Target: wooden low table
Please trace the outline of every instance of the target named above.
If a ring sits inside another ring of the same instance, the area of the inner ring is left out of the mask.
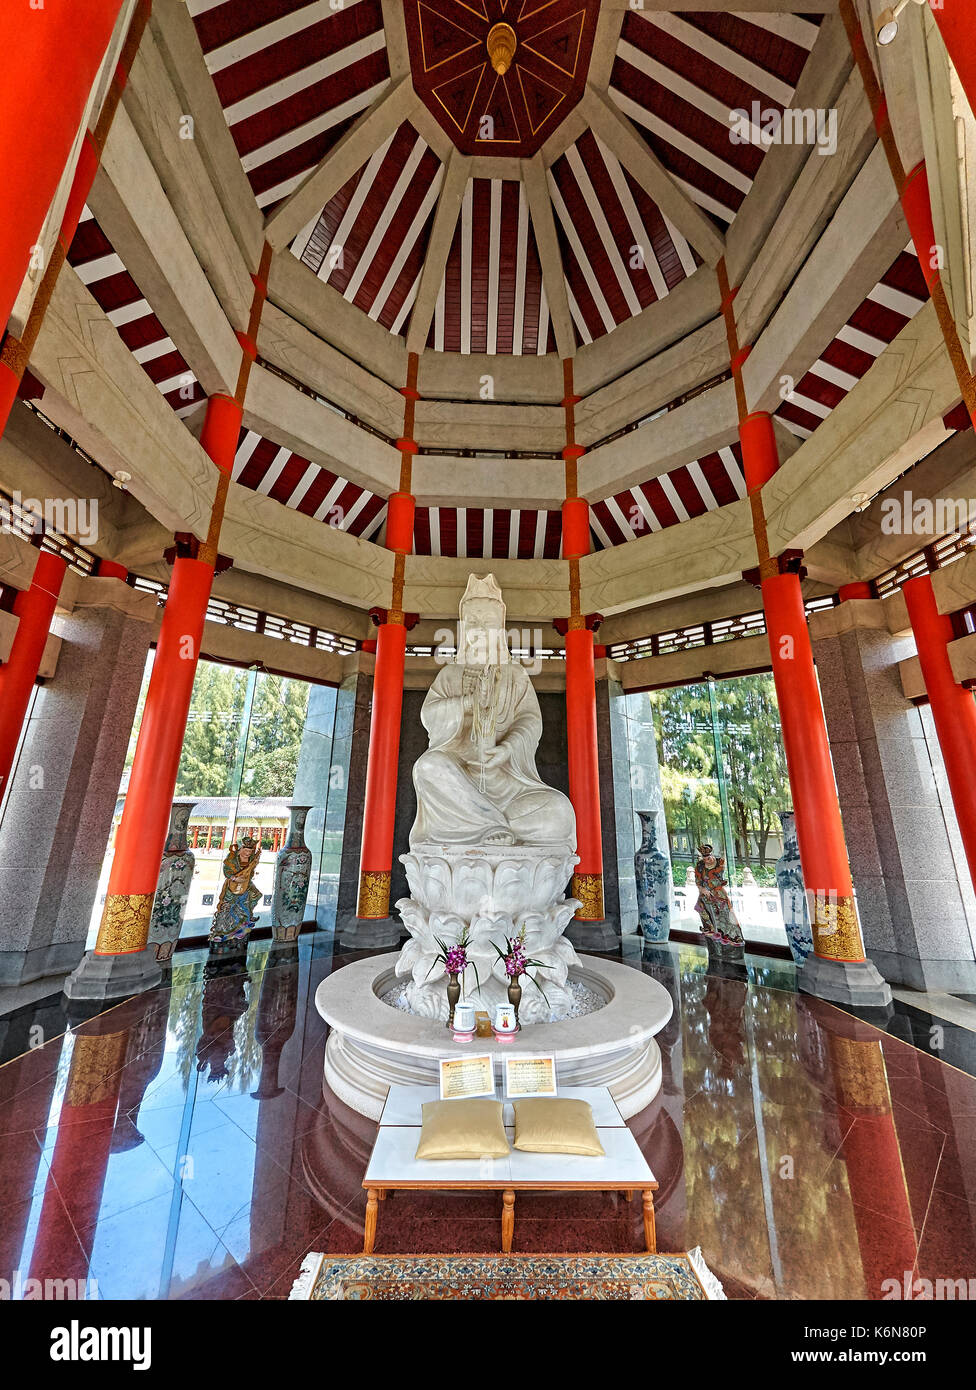
[[[373,1253],[380,1201],[394,1190],[497,1190],[502,1193],[501,1251],[511,1253],[514,1225],[515,1195],[517,1191],[623,1191],[630,1200],[635,1191],[642,1191],[645,1245],[648,1252],[656,1252],[654,1193],[659,1187],[635,1140],[619,1114],[607,1088],[564,1088],[559,1096],[586,1100],[593,1108],[595,1125],[606,1154],[602,1157],[527,1153],[512,1148],[506,1157],[494,1159],[418,1160],[414,1157],[420,1136],[421,1104],[439,1098],[436,1088],[392,1085],[362,1185],[367,1192],[367,1201],[363,1253]],[[506,1102],[503,1117],[510,1143],[513,1138],[514,1114],[510,1103]]]

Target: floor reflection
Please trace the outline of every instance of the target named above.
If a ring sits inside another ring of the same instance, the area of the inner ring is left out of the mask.
[[[178,956],[168,984],[44,1042],[56,1014],[48,1000],[20,1013],[6,1034],[24,1049],[0,1070],[0,1279],[69,1280],[103,1298],[246,1298],[286,1296],[302,1258],[313,1248],[355,1252],[361,1246],[364,1203],[361,1180],[376,1127],[321,1090],[325,1028],[313,1006],[320,979],[346,962],[323,933],[286,948],[254,941],[245,962],[209,964],[203,951]],[[664,1072],[661,1094],[631,1125],[660,1182],[658,1229],[661,1249],[701,1248],[732,1296],[779,1299],[878,1299],[892,1280],[976,1277],[976,1079],[896,1035],[917,1039],[921,1024],[901,1012],[885,1032],[836,1008],[791,991],[786,971],[752,960],[747,975],[710,972],[705,951],[684,943],[644,949],[631,940],[620,955],[669,989],[676,1009],[660,1040]],[[637,1250],[640,1245],[640,1214],[611,1194],[577,1193],[564,1198],[537,1192],[521,1199],[515,1246],[524,1250]],[[405,1251],[494,1249],[498,1238],[496,1202],[490,1193],[402,1193],[385,1209],[378,1249]],[[955,1059],[971,1058],[972,1035],[946,1024]]]

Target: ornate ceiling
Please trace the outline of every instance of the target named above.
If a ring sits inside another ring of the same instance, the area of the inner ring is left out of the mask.
[[[335,182],[334,192],[281,247],[364,316],[428,354],[564,355],[556,333],[560,298],[575,348],[600,341],[674,292],[706,264],[707,237],[696,246],[695,227],[729,230],[767,154],[763,146],[729,142],[728,112],[740,106],[789,103],[819,31],[820,15],[619,10],[611,50],[600,50],[599,6],[579,3],[484,0],[466,5],[430,0],[406,8],[410,75],[393,76],[382,0],[252,0],[187,0],[203,53],[256,202],[270,218],[345,151],[348,132],[382,111],[404,81],[418,87],[412,115],[395,120]],[[448,136],[437,107],[435,49],[450,80],[467,58],[445,24],[477,37],[479,61],[493,23],[512,22],[517,41],[505,82],[519,81],[519,49],[544,48],[546,25],[573,40],[581,97],[566,66],[565,110],[532,154],[482,160],[464,153],[463,130]],[[928,298],[913,248],[905,249],[840,327],[809,343],[811,360],[775,413],[800,442],[816,432]],[[733,428],[701,448],[690,441],[682,463],[610,496],[590,495],[593,549],[618,546],[733,503],[745,494]],[[193,421],[205,393],[161,320],[96,220],[88,215],[80,225],[69,259],[132,353],[177,414]],[[278,443],[272,421],[241,434],[233,476],[242,485],[364,540],[383,541],[386,497]],[[418,554],[556,559],[560,545],[558,500],[526,506],[418,506],[414,536]],[[634,458],[659,413],[630,435]],[[695,216],[677,217],[669,190],[677,190]],[[421,455],[450,452],[421,437]],[[381,434],[335,406],[354,425]],[[428,64],[418,76],[417,44]],[[602,73],[602,94],[591,84]]]
[[[436,0],[404,0],[414,88],[455,145],[464,153],[529,157],[537,151],[577,103],[584,89],[600,3],[596,0]]]
[[[565,303],[568,321],[561,347],[592,343],[666,296],[702,264],[705,240],[688,232],[701,214],[723,234],[732,223],[767,153],[763,145],[730,141],[728,112],[760,103],[764,110],[787,107],[819,31],[822,15],[627,10],[597,73],[592,60],[600,13],[599,0],[403,0],[411,80],[424,116],[401,121],[295,236],[292,251],[342,295],[392,332],[439,351],[538,354],[558,349],[550,318]],[[391,100],[397,83],[391,74],[382,0],[348,0],[336,10],[329,0],[189,0],[204,55],[258,205],[271,217],[342,144],[353,125]],[[476,159],[458,205],[445,263],[430,266],[437,292],[417,301],[452,150]],[[501,75],[491,66],[487,37],[497,23],[510,24],[517,38],[510,67]],[[539,217],[553,220],[558,261],[545,276],[538,251]],[[522,161],[537,160],[549,209],[530,208]],[[683,225],[661,211],[661,181],[694,211]],[[476,157],[493,156],[491,177],[482,177]],[[596,107],[602,114],[598,130],[589,119]]]

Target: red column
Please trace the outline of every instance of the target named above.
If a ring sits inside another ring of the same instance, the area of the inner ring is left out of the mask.
[[[8,660],[0,666],[0,796],[6,788],[31,695],[38,672],[67,565],[62,557],[42,550],[38,556],[33,578],[28,589],[20,592],[14,602],[13,611],[19,621]]]
[[[363,819],[357,919],[379,921],[389,917],[407,623],[403,608],[406,558],[413,546],[415,500],[411,491],[413,458],[419,449],[414,438],[419,358],[414,352],[408,355],[407,381],[401,391],[404,401],[404,435],[396,442],[401,455],[399,489],[388,498],[385,546],[395,554],[391,605],[378,629],[375,645],[364,643],[364,649],[376,650]],[[355,943],[355,928],[350,929],[347,945]]]
[[[576,814],[578,863],[574,875],[572,893],[582,904],[576,915],[578,920],[602,920],[604,916],[602,839],[595,689],[593,633],[585,627],[568,629],[566,635],[566,691],[569,793]]]
[[[167,831],[215,566],[207,560],[178,556],[174,564],[121,821],[102,919],[94,951],[95,955],[121,955],[141,952],[147,942],[151,912]],[[200,441],[224,478],[230,474],[240,430],[242,408],[232,397],[214,395],[209,401]]]
[[[138,0],[116,68],[93,129],[87,130],[80,151],[59,231],[20,339],[7,334],[0,351],[0,435],[4,431],[9,415],[19,391],[58,278],[77,228],[101,160],[101,156],[149,16],[151,0]]]
[[[63,172],[80,125],[86,103],[120,11],[122,0],[45,0],[43,7],[32,6],[28,0],[7,0],[0,9],[0,47],[4,55],[4,71],[0,91],[0,329],[6,325],[49,206]]]
[[[799,577],[791,572],[766,577],[761,586],[773,671],[781,720],[783,742],[793,799],[804,882],[810,904],[816,954],[836,960],[863,961],[865,957],[853,901],[853,889],[828,742]]]
[[[930,575],[920,575],[905,582],[903,592],[915,639],[921,669],[944,762],[957,820],[971,874],[976,884],[976,702],[971,692],[958,684],[953,674],[948,648],[955,635],[950,618],[939,613]]]
[[[567,738],[569,791],[576,818],[578,862],[574,873],[571,892],[581,903],[575,920],[603,922],[605,914],[603,887],[602,834],[597,737],[594,637],[581,608],[580,560],[590,552],[590,512],[588,500],[579,494],[579,462],[586,452],[575,437],[575,407],[581,399],[575,393],[573,360],[563,360],[564,394],[561,404],[564,410],[566,443],[561,453],[564,461],[566,494],[562,507],[562,556],[568,565],[570,612],[565,631]]]
[[[971,0],[940,0],[930,6],[943,37],[950,59],[958,74],[972,109],[976,113],[976,17]]]
[[[389,908],[405,656],[406,628],[402,622],[386,621],[378,629],[365,795],[357,918],[381,919],[389,916]]]

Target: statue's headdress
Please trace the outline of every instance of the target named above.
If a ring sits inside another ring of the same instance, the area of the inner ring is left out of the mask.
[[[506,606],[500,589],[492,573],[482,577],[471,573],[459,606],[459,617],[457,651],[456,661],[464,664],[468,623],[466,615],[476,603],[481,615],[475,626],[497,631],[498,638],[487,658],[492,662],[501,663],[509,661],[509,651],[505,634]]]

